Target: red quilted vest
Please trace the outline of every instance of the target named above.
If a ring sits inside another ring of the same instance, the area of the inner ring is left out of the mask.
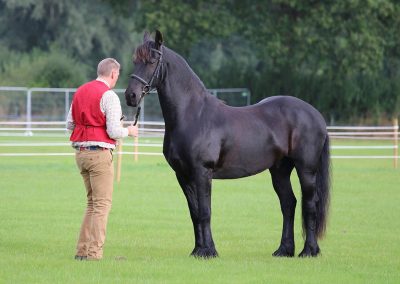
[[[70,137],[70,141],[77,142],[95,141],[104,142],[111,144],[116,144],[115,140],[109,137],[106,131],[106,118],[100,108],[100,101],[104,93],[109,90],[109,87],[101,81],[94,80],[85,84],[78,88],[73,98],[72,105],[72,115],[75,125],[75,127]]]

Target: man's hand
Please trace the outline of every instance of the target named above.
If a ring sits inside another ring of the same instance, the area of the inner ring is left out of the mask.
[[[137,137],[138,135],[138,127],[137,125],[135,126],[132,125],[127,127],[128,131],[128,135],[132,137]]]

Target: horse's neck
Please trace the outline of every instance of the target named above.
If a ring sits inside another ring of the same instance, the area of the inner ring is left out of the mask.
[[[206,99],[209,95],[205,87],[201,81],[182,58],[176,56],[175,60],[170,60],[166,72],[166,77],[162,86],[158,89],[159,99],[165,122],[167,128],[172,128],[192,118],[201,111],[204,106]]]

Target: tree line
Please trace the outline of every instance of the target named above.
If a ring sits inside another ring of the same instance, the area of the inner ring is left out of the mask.
[[[95,76],[97,62],[104,57],[115,57],[123,66],[118,87],[124,88],[132,69],[132,55],[136,46],[141,43],[143,32],[158,29],[163,32],[166,45],[182,55],[208,88],[246,87],[250,89],[253,103],[272,95],[292,95],[309,102],[321,111],[329,123],[383,123],[399,115],[400,105],[400,9],[400,2],[393,0],[352,0],[334,1],[268,0],[216,0],[212,1],[198,0],[191,1],[183,0],[107,0],[95,1],[61,0],[57,1],[43,0],[0,0],[0,85],[14,86],[75,87]]]

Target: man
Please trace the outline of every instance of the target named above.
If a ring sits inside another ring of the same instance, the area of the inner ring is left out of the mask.
[[[113,164],[112,151],[116,145],[116,139],[139,135],[137,126],[122,127],[120,121],[122,114],[120,101],[115,92],[111,90],[118,81],[120,65],[114,58],[106,58],[98,64],[97,72],[98,78],[79,87],[74,96],[67,120],[67,128],[73,131],[70,138],[72,145],[76,150],[76,162],[84,181],[87,195],[87,206],[82,223],[78,241],[75,259],[80,260],[100,260],[103,255],[103,247],[105,240],[107,221],[112,201],[114,168]]]

